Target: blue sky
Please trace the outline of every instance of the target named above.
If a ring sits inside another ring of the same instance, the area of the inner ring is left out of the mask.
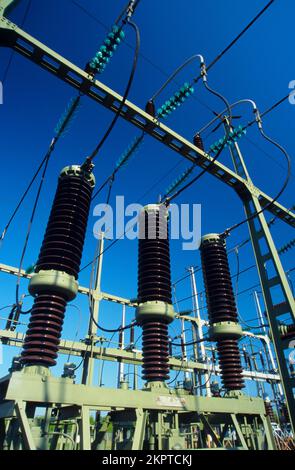
[[[202,53],[208,64],[255,15],[266,4],[265,0],[254,1],[214,0],[203,2],[196,0],[142,0],[134,18],[141,30],[141,53],[134,83],[128,99],[141,107],[178,65],[192,54]],[[69,86],[15,53],[4,87],[4,104],[0,106],[2,161],[1,184],[1,224],[3,228],[21,194],[45,152],[53,134],[53,130],[68,101],[76,93]],[[209,85],[223,93],[231,103],[242,98],[254,98],[262,111],[288,93],[289,82],[295,79],[292,52],[291,33],[294,27],[294,1],[282,0],[277,2],[208,74]],[[107,29],[111,26],[127,0],[107,1],[77,0],[91,15],[86,14],[69,0],[33,0],[24,29],[54,50],[83,68],[104,40]],[[112,117],[111,113],[85,97],[82,107],[70,130],[58,145],[51,161],[24,263],[25,268],[37,259],[60,169],[69,164],[81,163],[102,136]],[[155,202],[171,182],[188,164],[175,153],[147,136],[141,151],[120,174],[115,183],[111,203],[117,195],[124,195],[127,203],[135,202],[152,187],[141,203]],[[178,203],[202,203],[202,233],[220,232],[243,218],[243,207],[236,194],[229,188],[210,175],[206,175],[179,198]],[[275,195],[285,178],[286,166],[283,155],[262,139],[253,126],[241,143],[241,148],[255,184],[271,195]],[[102,290],[132,298],[137,296],[137,242],[125,240],[117,243],[104,258]],[[201,102],[218,111],[224,106],[217,98],[210,96],[200,83],[191,99],[166,120],[166,124],[189,139],[213,116]],[[99,185],[112,170],[117,159],[139,131],[121,119],[96,160],[95,174]],[[18,266],[31,207],[36,191],[34,187],[1,246],[0,259],[3,263]],[[264,120],[265,131],[285,146],[292,157],[294,150],[294,107],[287,101]],[[132,48],[124,44],[118,50],[101,78],[102,82],[122,94],[127,82],[133,55]],[[198,251],[182,251],[181,241],[172,241],[171,246],[173,280],[184,275],[186,267],[201,264]],[[15,298],[15,279],[1,273],[0,293],[2,306],[13,303]],[[115,328],[120,322],[120,308],[103,303],[101,309],[101,323]],[[291,228],[278,221],[271,232],[278,247],[294,237]],[[256,316],[250,290],[239,297],[240,314],[247,320]],[[68,309],[63,337],[70,339],[75,335],[78,318],[75,309]],[[92,230],[95,219],[91,214],[83,258],[86,263],[93,257],[95,246]],[[241,276],[238,288],[239,292],[259,282],[255,268]],[[88,315],[86,299],[79,299],[73,303],[82,307],[82,320],[78,336],[82,338],[87,329]],[[288,188],[280,200],[287,208],[294,204],[294,169]],[[241,270],[254,263],[252,248],[248,246],[239,252]],[[228,243],[229,248],[248,237],[247,227],[243,226],[233,234]],[[189,80],[198,74],[198,63],[183,70],[178,79],[180,83]],[[23,0],[10,16],[17,24],[21,23],[28,2]],[[0,81],[3,76],[10,54],[8,49],[0,49]],[[186,281],[178,285],[177,296],[179,300],[190,295],[190,284]],[[241,124],[252,118],[251,109],[242,106],[235,114],[242,115]],[[281,258],[286,269],[293,268],[293,251]],[[6,373],[12,352],[4,352],[5,363],[0,368],[1,374]],[[178,88],[172,83],[162,95],[163,102]],[[90,273],[89,269],[81,274],[80,284],[88,286]],[[126,32],[126,43],[134,45],[134,33],[129,28]],[[226,150],[219,160],[232,167]],[[222,135],[217,133],[206,140],[208,146]],[[236,258],[230,254],[232,273],[236,271]],[[108,368],[107,380],[113,384],[114,373]],[[197,273],[198,289],[203,290],[201,274]],[[191,308],[191,301],[181,303],[181,308]],[[26,292],[28,282],[22,282],[22,292]],[[102,194],[98,202],[104,202],[106,194]],[[130,308],[127,319],[134,316]],[[178,167],[170,173],[171,168],[179,163]]]

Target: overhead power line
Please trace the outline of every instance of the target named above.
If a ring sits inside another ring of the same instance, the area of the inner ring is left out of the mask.
[[[227,52],[241,39],[241,38],[257,21],[270,7],[274,2],[276,0],[270,0],[266,5],[247,25],[230,43],[228,46],[226,46],[224,50],[216,56],[214,60],[206,67],[208,72]],[[201,75],[194,80],[195,83],[199,81],[201,79]]]

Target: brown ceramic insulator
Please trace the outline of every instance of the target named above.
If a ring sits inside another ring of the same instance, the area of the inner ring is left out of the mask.
[[[221,369],[222,376],[222,380],[224,387],[227,391],[236,390],[241,390],[244,386],[244,381],[242,375],[242,368],[239,349],[237,339],[222,339],[217,342],[217,348],[219,360],[219,364]]]
[[[58,185],[44,238],[36,266],[36,272],[43,270],[56,270],[63,271],[73,276],[77,279],[79,271],[88,219],[92,193],[93,188],[87,179],[82,176],[70,175],[66,175],[59,179]]]
[[[36,297],[32,310],[29,324],[24,343],[22,354],[22,362],[26,365],[35,365],[54,366],[56,363],[58,348],[61,335],[67,299],[57,294],[41,294]]]
[[[164,381],[169,378],[169,368],[168,363],[169,359],[168,330],[168,325],[163,321],[160,320],[156,321],[148,321],[142,324],[143,334],[142,344],[143,346],[143,379],[149,381]]]
[[[202,268],[206,292],[210,325],[215,325],[222,322],[238,323],[238,317],[236,305],[225,244],[222,238],[211,237],[202,242],[201,249]],[[229,335],[225,335],[224,338],[217,339],[217,347],[222,376],[223,383],[226,390],[241,390],[244,386],[244,382],[242,374],[241,358],[237,339],[233,338]]]

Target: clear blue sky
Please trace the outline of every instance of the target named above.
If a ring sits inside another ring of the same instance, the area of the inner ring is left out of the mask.
[[[141,54],[134,85],[128,98],[142,108],[147,100],[166,78],[183,60],[196,53],[202,53],[208,63],[217,55],[265,4],[266,0],[253,1],[215,0],[206,3],[196,0],[142,0],[134,18],[141,30]],[[55,126],[68,101],[75,93],[70,87],[24,58],[15,53],[4,87],[4,104],[0,106],[2,163],[1,180],[1,230],[47,148]],[[231,103],[242,98],[254,98],[262,111],[288,93],[288,84],[295,76],[291,36],[294,26],[294,2],[290,0],[277,0],[267,13],[211,71],[208,78],[211,86],[223,93]],[[69,0],[33,0],[24,26],[25,30],[71,61],[82,67],[94,54],[104,39],[107,32],[103,24],[110,28],[126,0],[110,0],[106,2],[90,0],[78,0],[99,22],[87,15]],[[59,170],[69,164],[81,163],[103,134],[113,116],[110,112],[84,97],[82,107],[69,132],[58,145],[50,164],[24,264],[25,268],[36,261],[56,186]],[[155,202],[159,195],[188,164],[175,153],[147,137],[139,154],[120,175],[115,183],[112,202],[116,194],[125,196],[127,203],[136,201],[159,180],[164,179],[143,198],[142,203]],[[237,194],[210,175],[206,175],[179,198],[178,203],[202,203],[202,233],[219,232],[243,218],[243,209]],[[252,128],[247,135],[257,146],[244,139],[240,144],[255,184],[271,195],[275,195],[285,177],[286,165],[283,156],[261,138],[256,129]],[[134,299],[137,291],[137,241],[121,241],[105,255],[102,285],[103,290]],[[194,99],[190,99],[165,122],[188,139],[213,116],[200,101],[217,110],[221,110],[223,105],[204,90],[200,83],[195,91]],[[138,131],[121,119],[96,161],[95,174],[99,185],[112,170],[115,162]],[[0,262],[18,266],[32,202],[36,191],[35,187],[7,235],[0,252]],[[292,156],[294,149],[294,123],[295,107],[286,102],[264,120],[265,131],[283,144]],[[122,45],[100,79],[117,92],[123,93],[132,62],[132,48]],[[200,264],[199,252],[182,252],[180,240],[171,243],[173,280],[182,277],[187,266]],[[15,298],[15,279],[1,273],[0,293],[2,306],[13,303]],[[101,321],[107,326],[116,327],[119,323],[120,309],[103,303],[101,310]],[[273,229],[274,240],[279,247],[294,237],[291,228],[278,221]],[[253,300],[249,292],[239,298],[240,313],[247,319],[255,317]],[[96,245],[91,231],[95,220],[91,214],[84,254],[84,262],[88,262],[93,255]],[[63,337],[72,339],[78,319],[75,309],[68,309]],[[256,271],[252,270],[240,277],[239,292],[259,282]],[[87,329],[88,315],[86,300],[80,299],[74,302],[83,308],[82,323],[78,337],[83,337]],[[255,262],[250,246],[240,251],[241,270]],[[287,208],[294,204],[294,175],[281,201]],[[10,16],[17,24],[21,23],[28,1],[22,0]],[[229,248],[249,235],[245,226],[233,234],[228,243]],[[0,80],[4,74],[10,54],[10,50],[0,49]],[[198,63],[182,72],[178,80],[183,82],[198,74]],[[184,281],[176,292],[179,299],[190,295],[190,285]],[[243,117],[241,123],[253,117],[248,107],[243,107],[235,112]],[[294,267],[292,251],[283,257],[284,268],[288,269]],[[0,367],[1,375],[6,371],[12,353],[5,352],[5,364]],[[171,84],[162,96],[165,101],[176,89],[176,84]],[[132,29],[126,31],[126,43],[135,44]],[[82,274],[80,281],[82,285],[89,285],[89,270]],[[219,160],[230,166],[230,157],[225,151]],[[207,145],[212,143],[221,136],[217,133],[208,139]],[[233,274],[236,268],[235,257],[231,255],[230,260]],[[202,278],[198,272],[197,283],[202,290]],[[181,308],[190,308],[191,302],[182,303]],[[27,281],[22,283],[22,292],[26,292]],[[179,167],[169,174],[170,169],[179,162]],[[99,202],[105,201],[103,193]],[[133,317],[130,309],[128,320]]]

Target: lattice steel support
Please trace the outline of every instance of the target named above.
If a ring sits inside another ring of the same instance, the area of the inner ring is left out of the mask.
[[[290,420],[293,428],[293,433],[295,430],[295,400],[294,396],[295,388],[295,378],[291,377],[287,362],[288,358],[289,340],[283,340],[280,329],[280,316],[288,314],[288,323],[294,326],[295,320],[295,304],[291,289],[263,212],[248,222],[251,240],[254,252],[261,285],[269,325],[277,360],[279,372],[282,380],[282,384],[287,403]],[[241,152],[237,142],[230,149],[235,168],[238,174],[247,180],[246,190],[238,193],[244,205],[245,212],[247,217],[251,216],[255,213],[260,211],[265,204],[261,204],[260,194],[253,184],[248,172]],[[276,296],[280,297],[280,301],[276,300]]]

